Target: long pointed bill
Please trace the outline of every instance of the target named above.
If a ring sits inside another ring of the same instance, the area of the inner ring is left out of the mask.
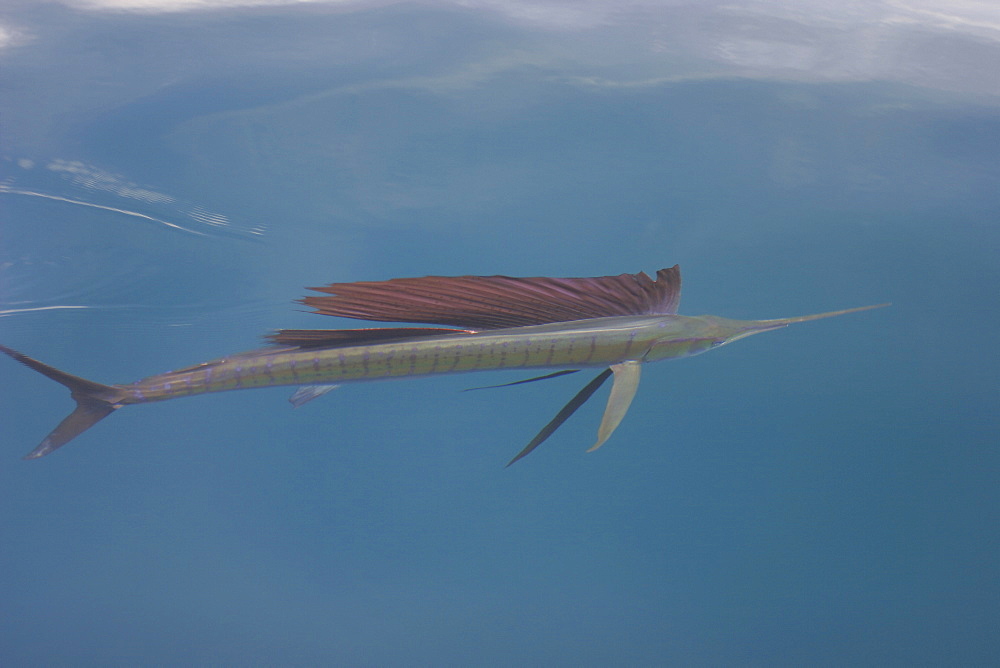
[[[878,304],[809,315],[785,318],[750,321],[743,321],[739,332],[727,339],[727,343],[747,336],[766,331],[782,328],[791,324],[822,319],[889,306],[890,303]]]
[[[769,320],[755,321],[761,325],[767,323],[775,326],[782,326],[790,324],[827,318],[889,306],[890,302],[881,304],[871,305],[817,314],[802,316]]]
[[[641,363],[637,361],[628,361],[623,363],[612,365],[611,369],[614,373],[614,382],[602,420],[599,428],[597,442],[587,452],[592,452],[601,446],[612,434],[625,416],[637,390],[641,373]]]

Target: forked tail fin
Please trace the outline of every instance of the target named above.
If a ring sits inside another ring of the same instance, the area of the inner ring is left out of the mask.
[[[65,444],[123,405],[121,402],[127,397],[127,391],[120,387],[99,384],[64,372],[54,368],[7,347],[0,345],[0,351],[21,363],[69,388],[72,397],[77,403],[76,409],[60,423],[39,445],[23,458],[30,459],[42,457]]]

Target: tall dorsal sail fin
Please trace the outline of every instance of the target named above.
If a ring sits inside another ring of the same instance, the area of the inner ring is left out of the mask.
[[[274,344],[296,346],[300,348],[313,348],[318,347],[329,348],[380,343],[426,337],[460,334],[472,334],[475,330],[416,327],[394,327],[390,328],[377,328],[322,330],[281,329],[264,337]]]
[[[404,278],[373,282],[336,283],[323,287],[309,288],[327,295],[306,297],[300,301],[321,314],[358,319],[389,322],[427,323],[474,329],[497,329],[602,317],[676,313],[680,298],[681,282],[679,265],[656,272],[656,281],[644,273],[585,278],[478,276]]]

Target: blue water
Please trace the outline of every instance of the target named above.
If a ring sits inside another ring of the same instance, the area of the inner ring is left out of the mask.
[[[951,26],[884,21],[874,43],[847,19],[836,30],[806,9],[789,17],[709,7],[637,6],[619,15],[598,2],[577,11],[543,1],[529,6],[306,5],[158,12],[116,11],[95,4],[15,3],[0,15],[0,342],[85,378],[119,383],[260,345],[260,335],[279,327],[348,327],[356,323],[307,314],[294,300],[322,283],[432,274],[605,275],[682,265],[685,283],[681,312],[743,318],[783,317],[890,301],[894,306],[762,335],[690,360],[648,366],[631,412],[608,444],[591,454],[603,393],[529,457],[506,470],[505,464],[587,379],[574,376],[504,389],[461,394],[463,388],[524,377],[500,373],[346,387],[293,411],[284,388],[206,396],[122,410],[49,458],[20,461],[72,407],[64,388],[6,358],[0,361],[0,537],[0,661],[5,665],[572,666],[989,665],[1000,650],[1000,366],[993,341],[1000,328],[1000,99],[983,63],[998,56],[988,20]]]

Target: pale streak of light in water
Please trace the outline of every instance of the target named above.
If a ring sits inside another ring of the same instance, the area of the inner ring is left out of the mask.
[[[202,232],[187,228],[177,224],[134,211],[103,205],[91,203],[84,201],[32,191],[14,189],[0,183],[0,192],[20,195],[37,197],[109,211],[148,220],[157,223],[188,233],[200,236],[209,236]],[[260,234],[255,231],[253,233]]]
[[[83,309],[94,308],[86,305],[53,305],[55,306],[50,306],[10,309],[0,310],[0,317],[8,317],[30,312],[69,309]]]
[[[127,304],[119,305],[99,305],[66,304],[62,305],[56,305],[16,308],[6,309],[0,310],[0,317],[8,317],[30,313],[43,311],[64,310],[73,310],[86,309],[102,311],[109,310],[136,309],[144,309],[163,308],[145,305],[131,305]],[[183,306],[174,308],[192,308],[189,304]]]
[[[261,331],[267,331],[273,327],[270,304],[265,300],[256,299],[235,303],[218,304],[207,302],[171,305],[127,304],[103,304],[97,305],[75,304],[60,304],[41,306],[29,306],[0,309],[0,318],[9,318],[28,315],[39,312],[67,310],[100,312],[124,310],[142,311],[147,312],[147,316],[136,323],[138,328],[163,326],[168,327],[189,327],[210,320],[214,326],[220,323],[238,321],[255,323]],[[14,302],[22,304],[31,302]]]
[[[140,186],[104,169],[78,161],[52,158],[41,172],[55,175],[77,187],[92,191],[102,191],[122,199],[139,200],[147,204],[167,204],[182,205],[175,197]],[[109,211],[154,222],[176,230],[204,237],[210,236],[211,232],[200,231],[171,221],[175,217],[168,214],[164,219],[127,208],[96,203],[83,199],[50,193],[49,188],[16,184],[13,180],[8,179],[0,183],[0,193],[36,197]],[[234,226],[229,217],[223,214],[210,211],[198,205],[189,205],[187,213],[179,212],[196,223],[243,237],[260,238],[265,232],[267,226],[260,224],[249,227],[241,225]],[[22,158],[15,163],[22,171],[22,175],[30,176],[36,166],[33,160]]]

